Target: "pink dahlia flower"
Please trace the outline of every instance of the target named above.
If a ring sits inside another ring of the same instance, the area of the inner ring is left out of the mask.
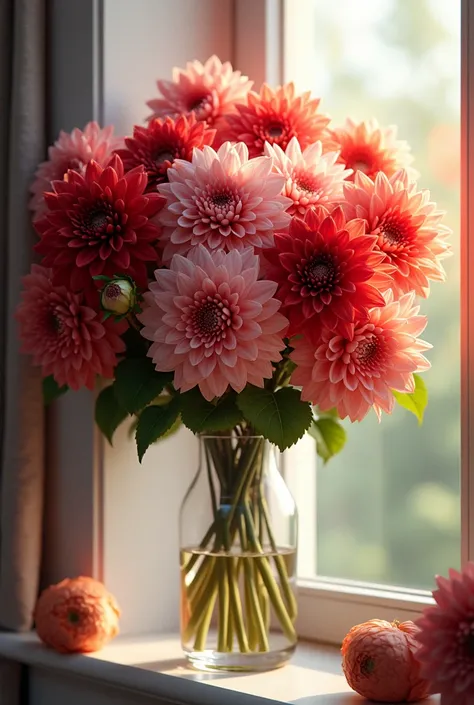
[[[362,220],[346,223],[341,208],[337,208],[329,215],[326,209],[319,207],[307,211],[304,219],[292,218],[288,234],[275,234],[275,246],[264,251],[265,275],[279,284],[277,296],[282,302],[282,311],[290,320],[290,336],[302,333],[309,325],[314,333],[324,327],[349,335],[354,321],[359,320],[374,306],[385,306],[385,299],[379,291],[380,277],[377,268],[382,258],[380,253],[374,251],[375,238],[365,235]]]
[[[274,169],[285,177],[285,183],[282,193],[293,201],[287,211],[293,216],[297,215],[304,216],[307,209],[317,205],[329,205],[342,199],[342,186],[344,179],[352,172],[337,162],[338,152],[330,152],[323,154],[323,146],[319,140],[302,151],[297,138],[293,136],[284,152],[277,143],[273,146],[266,142],[265,147],[265,155],[273,158]]]
[[[201,243],[211,250],[222,248],[228,250],[249,247],[270,247],[273,243],[273,230],[286,228],[291,218],[285,211],[291,204],[290,199],[280,195],[284,184],[284,177],[272,172],[272,160],[268,156],[249,160],[247,147],[242,143],[235,145],[226,142],[216,151],[208,146],[194,151],[192,163],[178,159],[168,171],[169,183],[160,185],[159,191],[167,197],[167,206],[160,215],[160,220],[166,227],[163,238],[166,243],[163,256],[165,263],[175,254],[184,254]]]
[[[342,204],[347,219],[362,218],[367,222],[367,233],[377,237],[377,246],[385,255],[385,263],[393,266],[392,275],[392,287],[396,295],[414,290],[419,296],[428,297],[430,289],[430,281],[444,281],[446,275],[441,260],[450,254],[450,245],[445,241],[452,231],[441,223],[444,212],[438,211],[435,203],[431,201],[429,191],[425,190],[418,191],[416,183],[411,181],[406,170],[400,170],[389,178],[380,171],[374,181],[360,171],[356,174],[354,183],[344,183],[344,200]]]
[[[414,292],[402,296],[399,301],[394,301],[392,291],[385,293],[386,306],[370,310],[367,319],[353,325],[351,336],[344,336],[325,328],[321,335],[312,337],[310,333],[294,340],[291,358],[298,366],[292,377],[292,384],[302,387],[302,399],[319,406],[324,412],[336,407],[340,418],[349,417],[351,421],[361,421],[372,406],[380,420],[382,410],[390,414],[394,405],[392,390],[403,392],[414,392],[413,373],[427,370],[431,366],[422,353],[432,346],[418,338],[428,322],[426,317],[418,315],[419,307],[414,304],[415,296]]]
[[[348,178],[353,181],[354,175],[359,170],[374,180],[379,171],[384,172],[388,178],[401,168],[406,168],[410,175],[414,179],[418,178],[418,173],[408,166],[414,161],[407,141],[397,140],[397,126],[391,126],[384,128],[380,127],[375,119],[359,123],[347,118],[346,123],[341,127],[332,130],[331,134],[338,146],[340,153],[339,160],[348,168],[353,170],[353,175]]]
[[[159,117],[177,117],[181,114],[194,114],[197,120],[204,121],[209,125],[218,129],[222,125],[225,115],[234,112],[237,104],[244,103],[253,83],[239,71],[234,71],[230,62],[222,63],[218,57],[213,55],[203,64],[198,61],[188,62],[185,69],[173,68],[173,81],[159,80],[157,84],[163,98],[150,100],[147,104],[153,112],[149,119]]]
[[[53,286],[50,271],[42,266],[33,265],[31,273],[24,278],[24,289],[21,302],[17,308],[16,317],[19,322],[22,351],[32,355],[35,364],[41,366],[44,377],[52,374],[59,386],[67,385],[75,391],[84,386],[93,390],[97,376],[108,378],[114,377],[114,368],[117,363],[117,354],[123,352],[125,347],[119,334],[124,328],[110,320],[102,322],[97,312],[87,306],[81,294],[73,294],[64,286]]]
[[[226,123],[217,136],[223,141],[243,142],[247,145],[251,157],[255,157],[263,154],[266,141],[271,145],[279,145],[284,151],[292,138],[296,136],[302,150],[320,139],[326,151],[332,148],[337,149],[337,145],[331,140],[327,127],[331,119],[318,111],[320,99],[311,99],[310,91],[297,95],[293,83],[289,83],[274,90],[264,83],[259,94],[250,91],[246,105],[236,105],[236,113],[228,116]]]
[[[51,183],[56,180],[62,180],[69,168],[83,174],[87,163],[93,159],[103,167],[113,151],[121,145],[123,141],[113,135],[114,129],[112,125],[101,129],[97,122],[89,122],[82,131],[76,127],[71,133],[61,131],[57,140],[48,150],[48,160],[40,164],[36,172],[36,178],[31,187],[32,196],[29,206],[33,213],[33,218],[37,219],[48,210],[43,197],[45,192],[51,191]]]
[[[194,114],[187,118],[183,114],[174,121],[170,118],[163,120],[155,119],[150,121],[148,127],[134,126],[133,137],[124,138],[126,148],[116,151],[122,159],[126,171],[143,164],[148,177],[148,190],[155,190],[159,184],[168,181],[167,172],[177,158],[191,161],[194,148],[200,149],[205,145],[211,145],[214,138],[215,130],[207,129],[204,123],[196,121]]]
[[[259,281],[259,259],[250,249],[226,253],[221,250],[210,253],[205,247],[199,246],[186,258],[175,254],[168,270],[160,269],[155,272],[156,282],[150,284],[150,293],[145,295],[148,306],[139,317],[144,326],[142,335],[153,342],[148,352],[158,371],[174,371],[174,385],[183,392],[198,385],[204,397],[209,400],[222,395],[230,385],[238,393],[249,383],[262,387],[264,379],[272,376],[272,362],[280,359],[284,345],[283,338],[289,321],[278,312],[281,303],[273,297],[277,285],[270,281]]]
[[[422,629],[417,638],[421,646],[416,655],[421,664],[421,674],[431,682],[431,693],[441,693],[441,705],[471,705],[474,701],[474,563],[469,563],[461,573],[450,569],[449,579],[438,576],[436,580],[438,589],[433,592],[436,605],[425,608],[423,615],[416,623]]]

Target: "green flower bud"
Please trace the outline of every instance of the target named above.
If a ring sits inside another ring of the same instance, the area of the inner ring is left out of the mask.
[[[125,315],[134,309],[137,300],[136,293],[136,288],[133,282],[127,279],[112,279],[103,289],[101,295],[101,306],[106,311],[119,316]]]

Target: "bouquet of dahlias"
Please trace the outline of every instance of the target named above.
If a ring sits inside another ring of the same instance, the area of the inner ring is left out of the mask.
[[[94,389],[98,379],[114,380],[97,395],[96,421],[110,442],[116,427],[132,414],[140,461],[149,446],[183,424],[196,433],[234,433],[237,443],[230,449],[213,446],[214,462],[218,467],[232,456],[232,472],[221,472],[221,494],[244,503],[258,444],[243,450],[244,439],[261,435],[284,451],[309,431],[317,440],[320,454],[326,459],[344,442],[338,419],[362,420],[371,408],[390,413],[396,401],[422,415],[427,392],[418,374],[430,366],[423,353],[431,346],[419,338],[427,323],[416,300],[429,295],[430,282],[445,279],[442,260],[449,253],[448,230],[428,192],[417,187],[407,144],[397,140],[395,128],[381,128],[373,121],[333,127],[309,93],[297,94],[293,84],[253,91],[251,80],[213,56],[204,65],[197,61],[175,70],[172,81],[157,81],[162,97],[148,102],[152,112],[145,126],[134,126],[132,136],[115,140],[112,127],[100,128],[95,122],[61,135],[37,173],[31,204],[41,260],[24,280],[24,295],[17,312],[24,349],[44,371],[46,399],[83,386]],[[215,520],[201,545],[224,551],[238,530],[239,512],[221,515],[217,498]],[[277,565],[283,588],[276,615],[290,634],[295,610],[285,588],[284,569]],[[273,588],[265,583],[271,601],[277,602]],[[201,645],[206,640],[194,624]],[[265,567],[264,581],[274,580]]]

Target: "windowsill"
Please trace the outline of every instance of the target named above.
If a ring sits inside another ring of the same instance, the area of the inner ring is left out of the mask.
[[[214,674],[200,673],[187,668],[176,636],[156,635],[141,635],[137,637],[119,637],[102,651],[95,654],[64,656],[44,647],[34,634],[11,634],[1,633],[0,638],[0,655],[15,661],[93,680],[103,685],[119,687],[141,694],[187,705],[220,705],[221,695],[218,689],[223,688],[229,691],[226,695],[226,705],[273,705],[277,703],[297,703],[301,705],[355,705],[368,702],[350,690],[341,671],[339,650],[333,647],[307,643],[300,644],[296,654],[290,664],[279,670],[253,674]],[[439,703],[438,695],[424,701],[425,705]]]

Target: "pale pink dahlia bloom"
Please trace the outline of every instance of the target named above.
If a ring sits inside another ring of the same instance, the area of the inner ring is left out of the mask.
[[[441,223],[445,212],[437,210],[436,204],[430,200],[429,190],[418,190],[416,183],[411,180],[406,170],[400,170],[389,178],[380,171],[374,181],[361,172],[356,173],[354,183],[345,182],[344,187],[344,200],[341,204],[347,219],[358,218],[364,219],[367,224],[367,234],[377,235],[377,246],[385,255],[385,263],[394,266],[392,273],[393,282],[392,287],[396,295],[414,290],[418,296],[428,297],[430,289],[430,281],[444,281],[446,276],[441,260],[450,254],[450,245],[445,241],[451,233],[450,229]]]
[[[55,180],[62,180],[69,168],[83,174],[87,163],[92,159],[104,166],[114,150],[122,146],[122,140],[114,136],[114,126],[108,126],[102,129],[97,122],[89,122],[82,131],[76,127],[71,133],[61,131],[57,140],[48,150],[48,159],[40,164],[35,174],[36,178],[30,189],[33,194],[29,204],[35,220],[47,211],[43,196],[45,192],[51,191],[51,182]]]
[[[194,114],[197,120],[204,121],[210,126],[218,128],[222,125],[225,115],[235,112],[235,105],[246,102],[247,95],[254,83],[238,71],[234,71],[230,62],[222,63],[218,57],[213,55],[203,64],[198,61],[187,62],[186,69],[173,68],[172,81],[158,80],[157,85],[163,98],[150,100],[147,104],[153,112],[149,119],[158,118],[169,116],[175,118],[182,114]]]
[[[198,385],[204,397],[209,400],[222,395],[229,385],[239,393],[248,382],[262,388],[264,379],[272,376],[272,361],[278,361],[285,346],[283,340],[289,322],[278,310],[281,304],[273,296],[278,285],[270,281],[259,281],[259,259],[250,249],[226,253],[221,250],[210,253],[205,247],[199,246],[186,258],[176,254],[173,258],[169,270],[160,269],[155,272],[156,282],[150,283],[150,292],[145,295],[147,306],[139,318],[143,324],[142,335],[152,342],[148,354],[153,360],[158,371],[174,371],[174,385],[183,392]]]
[[[421,665],[421,674],[431,682],[431,693],[441,693],[441,705],[472,705],[474,701],[474,563],[469,563],[461,573],[450,569],[449,579],[438,576],[436,580],[438,588],[432,593],[437,605],[425,608],[423,615],[417,622],[421,630],[417,638],[421,646],[416,655]]]
[[[22,351],[33,356],[34,364],[41,366],[44,377],[52,375],[60,387],[66,385],[75,390],[85,386],[93,390],[97,376],[113,378],[118,354],[124,351],[125,346],[119,334],[125,328],[111,320],[101,321],[100,315],[85,304],[82,294],[71,293],[65,286],[52,286],[50,270],[38,265],[33,265],[31,273],[24,278],[24,289],[21,302],[17,308],[16,317],[19,322]]]
[[[317,205],[323,205],[327,206],[341,200],[343,191],[342,187],[344,179],[352,173],[351,169],[345,169],[344,165],[337,163],[338,157],[338,152],[328,152],[323,155],[323,146],[321,141],[317,141],[302,151],[297,138],[293,136],[284,152],[278,144],[265,143],[265,155],[272,158],[275,171],[285,176],[285,182],[282,194],[291,199],[291,204],[287,210],[292,215],[304,216],[307,209]]]
[[[415,293],[405,294],[397,301],[390,290],[385,294],[386,306],[369,310],[367,319],[353,325],[352,335],[344,337],[335,330],[324,329],[320,335],[312,339],[309,333],[291,342],[295,349],[290,358],[298,365],[292,377],[292,384],[302,387],[302,399],[319,406],[324,412],[336,407],[340,418],[349,417],[351,421],[361,421],[372,406],[380,420],[382,410],[390,414],[394,405],[392,390],[403,392],[414,392],[413,373],[429,370],[430,364],[422,353],[432,346],[418,338],[428,323],[426,317],[418,315],[419,307],[415,305]]]
[[[212,250],[221,248],[225,250],[240,249],[247,247],[269,247],[273,245],[273,233],[275,229],[283,230],[289,225],[290,215],[284,211],[291,205],[291,200],[281,195],[285,180],[283,176],[272,172],[272,159],[268,157],[249,159],[247,146],[242,143],[233,145],[227,141],[217,151],[206,145],[202,150],[194,150],[192,163],[178,159],[168,171],[169,183],[159,185],[159,191],[167,197],[167,207],[160,214],[160,221],[165,227],[162,239],[165,243],[163,258],[167,263],[174,254],[185,254],[193,248],[201,244]]]

